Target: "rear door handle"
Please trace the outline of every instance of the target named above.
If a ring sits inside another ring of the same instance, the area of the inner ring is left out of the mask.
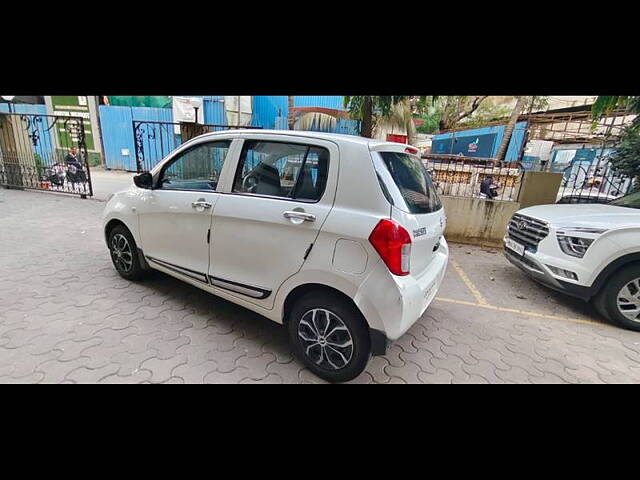
[[[212,207],[212,203],[203,200],[200,200],[192,202],[192,207],[197,208],[199,207],[204,209],[208,209]]]
[[[295,211],[286,211],[282,213],[284,217],[290,219],[295,219],[305,221],[313,222],[316,220],[316,216],[312,214],[303,212]]]

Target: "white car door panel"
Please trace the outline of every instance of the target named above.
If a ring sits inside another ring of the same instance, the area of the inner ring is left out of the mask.
[[[148,192],[143,198],[143,206],[139,218],[139,225],[144,254],[152,262],[157,261],[175,268],[186,269],[206,275],[209,261],[209,247],[207,240],[211,223],[213,209],[220,195],[214,192],[170,191],[157,190]]]
[[[282,143],[300,144],[308,149],[302,162],[296,163],[295,155],[289,154],[277,165],[281,176],[279,185],[272,177],[266,187],[256,180],[242,181],[259,171],[262,175],[268,167],[257,165],[241,178],[236,178],[235,186],[253,184],[256,190],[269,193],[260,194],[232,191],[222,194],[216,206],[211,229],[210,281],[213,286],[224,289],[267,308],[272,308],[276,291],[285,280],[299,271],[311,249],[321,227],[332,207],[334,201],[339,157],[337,147],[331,141],[307,141],[298,139],[282,140]],[[307,198],[319,193],[313,188],[321,188],[318,178],[326,179],[326,185],[318,201],[287,198],[275,198],[278,188],[292,196],[303,195],[304,188],[308,189]],[[262,149],[268,152],[264,157],[281,155],[262,145]],[[328,167],[319,175],[318,163],[327,161]],[[289,177],[288,167],[295,173],[296,177]],[[242,167],[243,157],[239,161]],[[301,176],[300,171],[307,172]]]
[[[232,140],[213,141],[197,143],[176,153],[174,157],[165,163],[158,174],[155,189],[146,191],[141,198],[138,220],[143,252],[151,266],[159,266],[201,282],[208,283],[207,275],[209,263],[209,243],[212,214],[221,194],[217,192],[218,183]]]

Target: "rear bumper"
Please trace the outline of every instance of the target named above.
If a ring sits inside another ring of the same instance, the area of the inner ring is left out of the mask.
[[[504,254],[508,261],[521,270],[534,280],[541,284],[559,292],[587,301],[597,293],[596,287],[587,287],[568,282],[563,281],[553,276],[544,265],[536,260],[535,256],[526,251],[524,257],[519,257],[511,253],[510,249],[504,248]]]
[[[360,287],[354,299],[356,303],[369,323],[371,330],[375,329],[377,338],[383,333],[386,343],[379,338],[375,342],[372,334],[372,345],[379,355],[385,353],[380,346],[384,343],[388,344],[401,336],[421,317],[436,295],[442,283],[445,274],[449,256],[449,249],[446,241],[443,237],[441,244],[430,265],[420,277],[406,276],[396,276],[390,273],[383,262],[379,262],[375,270]]]

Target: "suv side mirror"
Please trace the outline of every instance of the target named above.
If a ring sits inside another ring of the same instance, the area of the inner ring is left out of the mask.
[[[148,189],[152,189],[152,183],[153,181],[151,173],[145,172],[140,174],[133,177],[134,184],[139,188]]]

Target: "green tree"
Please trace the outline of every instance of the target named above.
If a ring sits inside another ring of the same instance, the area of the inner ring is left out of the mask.
[[[623,129],[614,147],[614,152],[609,158],[612,168],[616,174],[627,176],[633,180],[634,190],[640,190],[640,96],[599,96],[592,106],[592,117],[595,123],[599,119],[616,110],[621,109],[626,109],[628,113],[637,115],[630,124]]]
[[[361,121],[361,134],[363,137],[372,138],[375,125],[377,118],[390,118],[393,113],[393,107],[398,104],[405,102],[409,96],[344,96],[344,107],[348,109],[352,118],[357,119]]]
[[[441,116],[439,126],[439,130],[447,130],[456,127],[464,120],[473,115],[488,97],[487,95],[471,97],[467,96],[445,96],[437,98],[438,105],[441,112]]]
[[[614,151],[609,158],[610,163],[612,168],[616,174],[632,179],[634,192],[640,190],[640,128],[632,125],[623,129],[620,139],[616,145]]]

